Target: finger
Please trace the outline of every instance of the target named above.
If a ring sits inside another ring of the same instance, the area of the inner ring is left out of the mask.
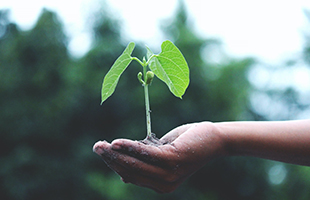
[[[99,155],[105,162],[108,166],[109,166],[111,162],[117,158],[117,152],[111,150],[111,146],[108,142],[104,141],[99,141],[93,145],[93,151]]]
[[[159,167],[151,165],[128,155],[120,153],[111,149],[111,145],[104,141],[100,141],[95,144],[93,149],[97,154],[101,156],[108,166],[123,178],[124,182],[129,182],[141,186],[150,188],[158,192],[163,193],[170,192],[174,190],[180,183],[180,176],[176,171],[177,167],[171,171],[159,168]]]
[[[156,165],[149,164],[144,162],[139,159],[126,154],[124,154],[121,152],[116,151],[112,149],[110,144],[104,141],[102,142],[100,141],[95,144],[93,149],[97,154],[101,156],[108,166],[120,174],[121,173],[122,173],[123,168],[125,168],[129,170],[133,173],[140,174],[147,176],[154,177],[152,178],[159,177],[163,177],[167,176],[171,172],[171,168],[164,169]]]
[[[156,192],[163,193],[171,192],[177,188],[187,177],[177,175],[177,173],[172,172],[168,172],[159,168],[155,167],[131,157],[123,154],[116,154],[120,156],[112,162],[110,162],[109,167],[122,177],[123,182],[127,183],[131,183],[140,186],[149,188],[155,190]]]
[[[105,141],[98,141],[93,147],[93,151],[99,155],[105,162],[108,166],[109,167],[121,176],[123,176],[126,174],[133,174],[132,172],[135,168],[135,171],[139,171],[140,168],[141,170],[141,165],[140,161],[135,158],[129,156],[113,150],[111,149],[111,145]],[[138,170],[135,164],[136,163],[140,166]]]
[[[108,163],[110,168],[111,168],[118,173],[121,177],[128,176],[141,176],[148,177],[152,179],[161,179],[168,176],[172,173],[173,173],[173,170],[169,170],[161,168],[157,166],[148,164],[141,161],[135,158],[120,153],[116,153],[113,160],[109,162]]]
[[[100,157],[104,152],[105,154],[105,151],[109,150],[111,146],[108,142],[104,141],[99,141],[95,143],[93,147],[93,152],[97,153]]]
[[[117,139],[119,140],[114,140],[111,144],[111,148],[114,150],[122,152],[145,162],[153,164],[157,164],[161,163],[165,164],[165,161],[171,160],[175,160],[173,158],[177,156],[176,152],[173,146],[171,145],[164,145],[156,146],[143,144],[142,142],[129,140],[125,139]]]
[[[133,159],[126,159],[130,157],[129,156],[117,153],[118,157],[107,162],[108,166],[119,175],[122,177],[123,182],[127,183],[131,183],[140,186],[149,188],[159,193],[166,193],[171,192],[177,188],[181,183],[182,181],[174,177],[170,178],[171,173],[164,175],[159,175],[157,170],[150,170],[150,167],[145,164]],[[104,159],[106,158],[105,153],[102,157]],[[123,161],[125,162],[118,162]]]

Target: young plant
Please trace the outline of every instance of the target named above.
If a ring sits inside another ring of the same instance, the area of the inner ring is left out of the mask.
[[[177,97],[181,98],[185,92],[189,84],[189,69],[186,61],[179,49],[170,41],[164,41],[161,46],[161,51],[158,55],[154,54],[147,46],[147,55],[146,53],[147,61],[144,56],[142,61],[135,57],[131,56],[136,43],[130,42],[124,51],[117,59],[112,66],[104,78],[102,86],[101,97],[101,104],[109,97],[113,94],[120,77],[125,70],[133,60],[137,61],[141,65],[143,70],[137,74],[138,79],[144,88],[145,103],[146,111],[146,115],[147,135],[146,140],[148,140],[156,143],[155,137],[156,136],[152,134],[151,129],[150,105],[149,100],[148,87],[152,81],[155,74],[161,81],[165,82],[171,92]]]

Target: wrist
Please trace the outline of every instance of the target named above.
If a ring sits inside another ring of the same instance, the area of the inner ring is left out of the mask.
[[[228,147],[228,141],[227,135],[224,130],[219,124],[220,123],[207,122],[203,122],[201,123],[203,126],[205,131],[204,132],[205,140],[210,142],[208,142],[208,146],[212,145],[216,155],[219,156],[226,156],[229,154]]]
[[[234,156],[238,154],[237,151],[238,151],[235,147],[233,137],[234,127],[228,122],[216,122],[218,123],[213,123],[215,127],[215,131],[219,136],[222,144],[221,147],[221,151],[223,156]]]

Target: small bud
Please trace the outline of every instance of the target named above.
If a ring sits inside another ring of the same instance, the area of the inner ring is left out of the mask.
[[[154,77],[154,73],[152,71],[148,71],[146,74],[146,78],[145,82],[147,85],[151,83]]]
[[[144,85],[144,81],[142,79],[142,72],[139,72],[137,75],[137,77],[140,83]]]

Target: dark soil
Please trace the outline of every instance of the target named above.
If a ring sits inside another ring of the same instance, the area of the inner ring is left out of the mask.
[[[161,141],[157,138],[155,133],[151,133],[151,137],[147,136],[144,140],[140,140],[140,142],[144,143],[142,144],[157,146],[163,145],[166,144],[162,141]]]

